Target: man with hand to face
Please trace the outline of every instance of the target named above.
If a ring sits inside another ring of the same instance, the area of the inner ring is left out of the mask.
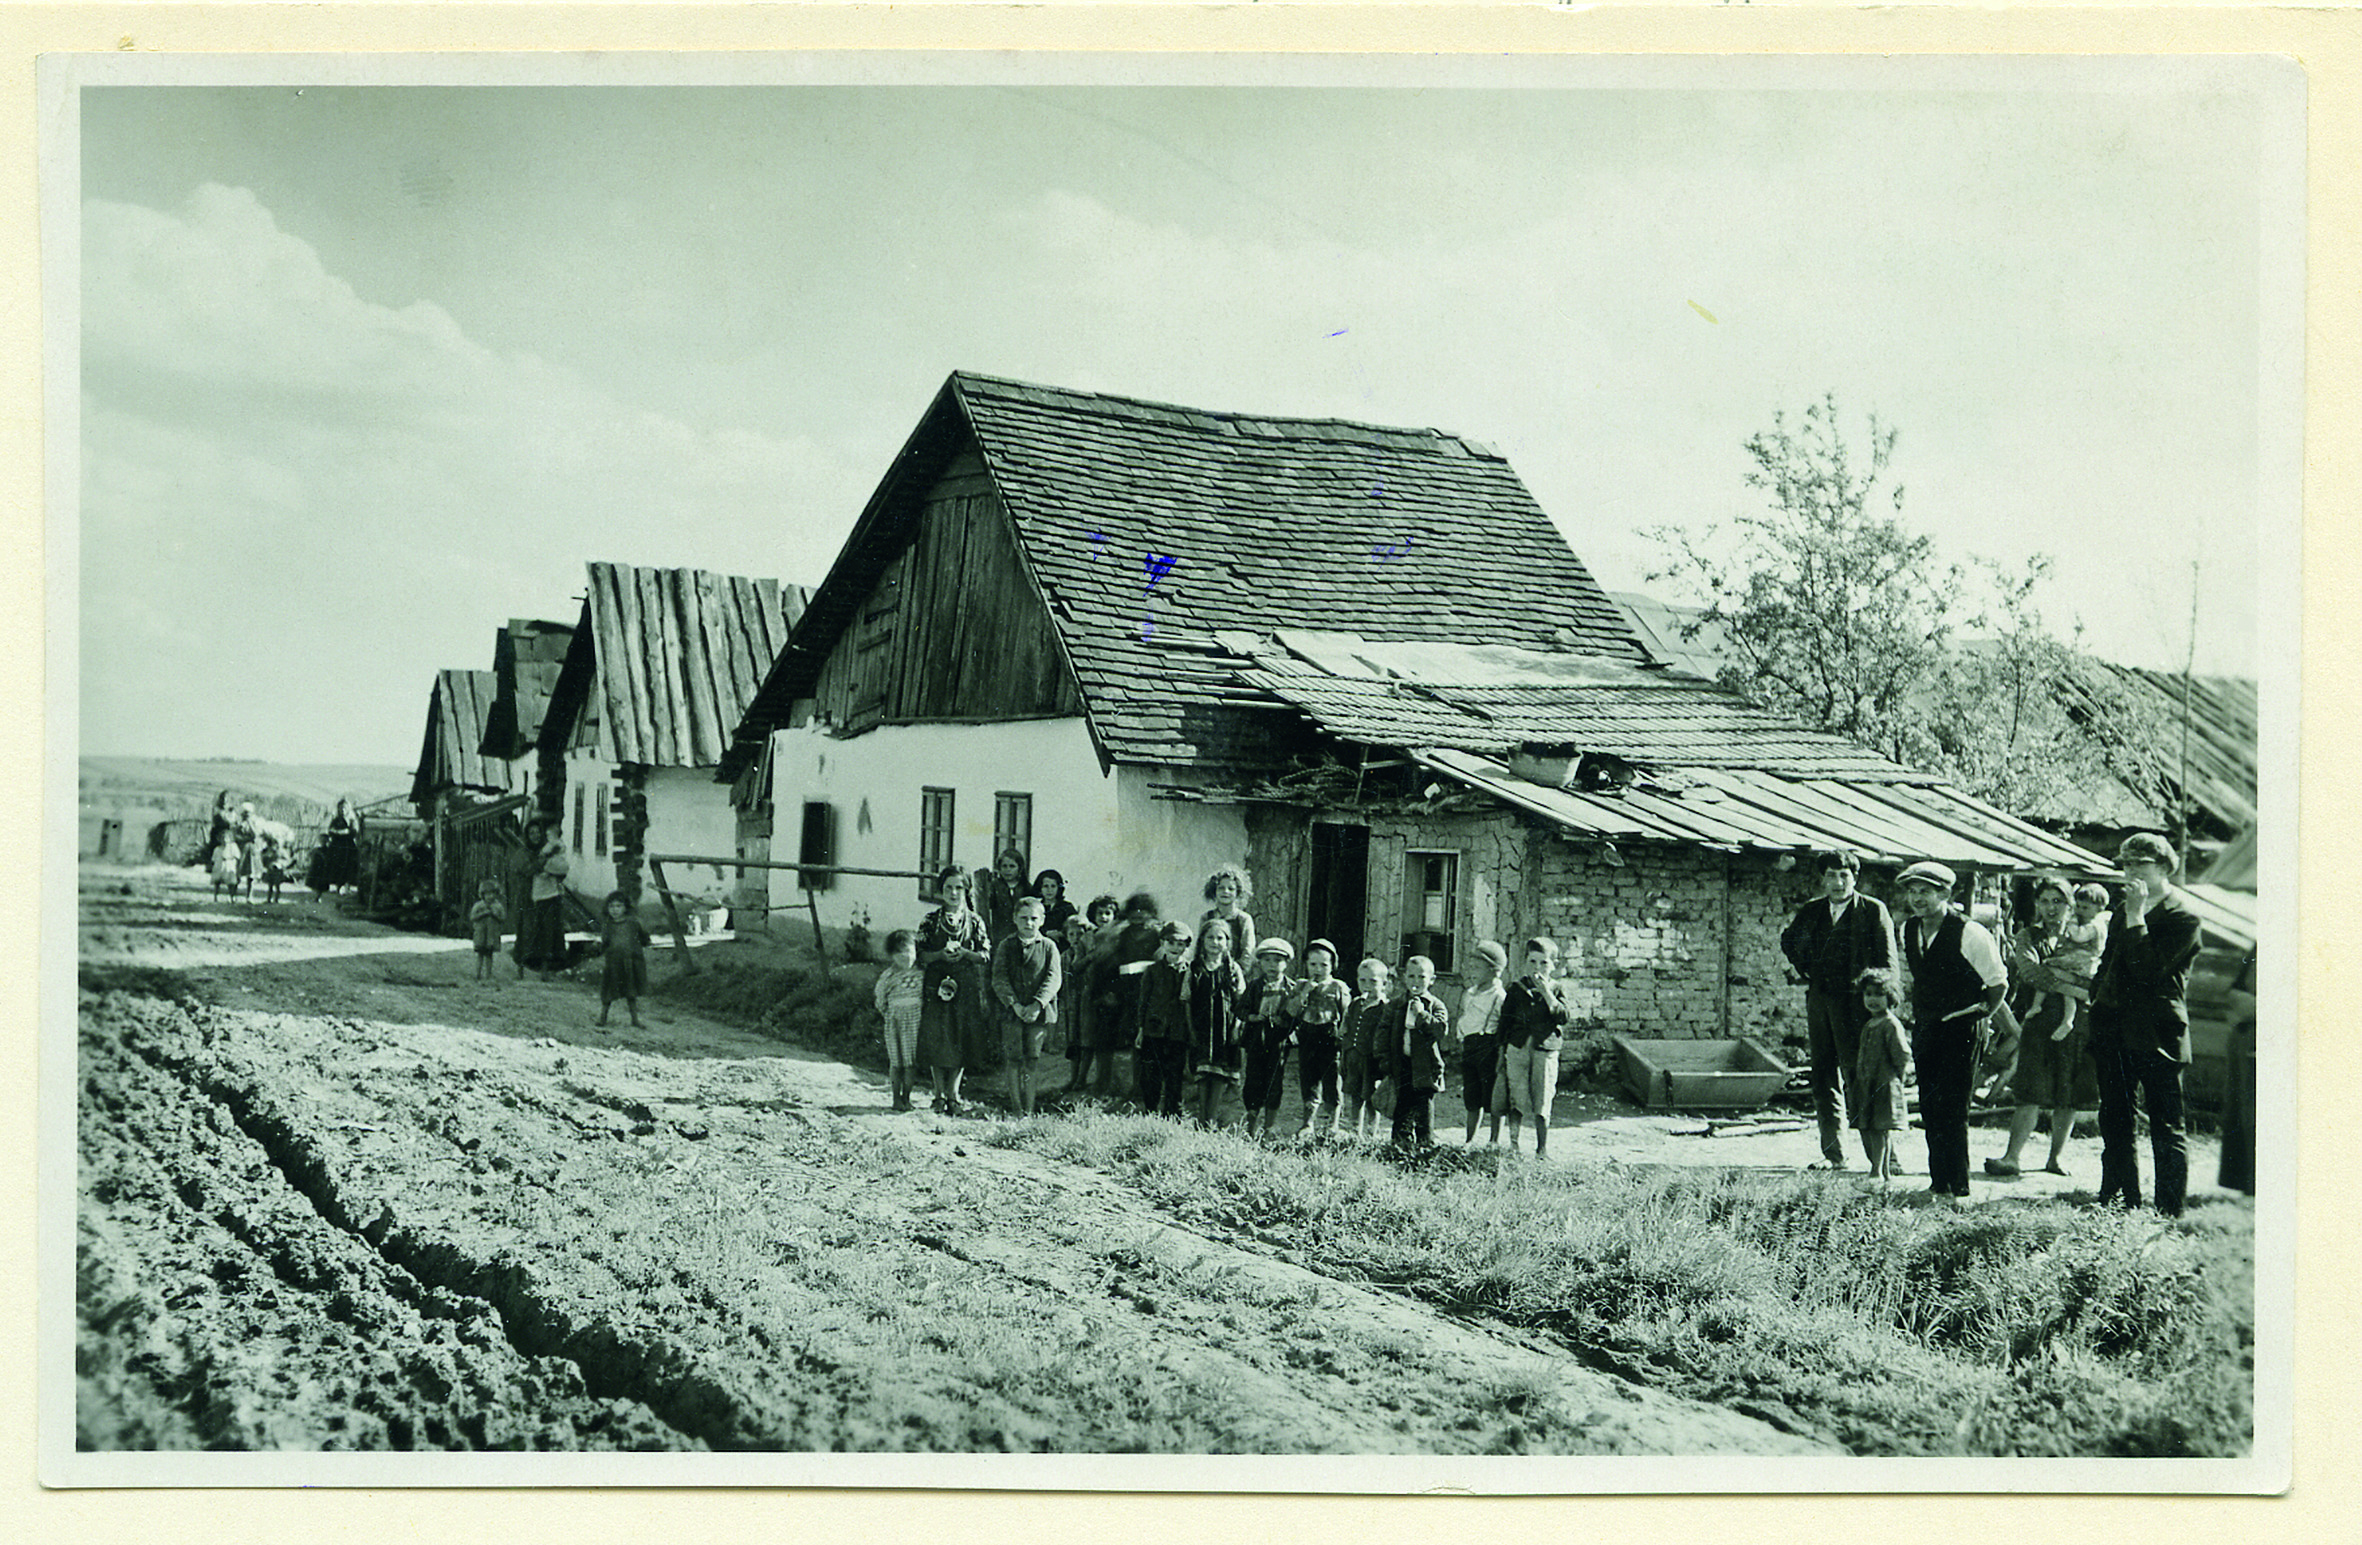
[[[1865,971],[1890,970],[1895,963],[1891,920],[1883,903],[1856,890],[1860,860],[1851,852],[1833,849],[1820,857],[1822,895],[1805,904],[1782,932],[1780,945],[1797,979],[1804,983],[1812,1089],[1824,1168],[1846,1168],[1843,1144],[1845,1103],[1840,1099],[1840,1086],[1853,1080],[1861,1014],[1855,985]]]
[[[1926,860],[1905,868],[1897,879],[1906,918],[1902,931],[1903,955],[1911,976],[1912,1051],[1919,1078],[1921,1120],[1927,1142],[1931,1197],[1958,1198],[1969,1196],[1968,1116],[1980,1027],[2006,992],[2007,976],[1998,947],[1987,929],[1949,906],[1956,876],[1946,865]]]
[[[2134,1095],[2138,1090],[2148,1109],[2158,1212],[2178,1217],[2186,1196],[2187,1162],[2181,1074],[2190,1057],[2186,983],[2200,946],[2198,920],[2171,890],[2179,857],[2161,835],[2136,832],[2121,844],[2116,863],[2126,876],[2119,919],[2111,929],[2092,988],[2091,1049],[2098,1073],[2100,1130],[2102,1141],[2100,1203],[2139,1207],[2142,1189],[2135,1150]]]

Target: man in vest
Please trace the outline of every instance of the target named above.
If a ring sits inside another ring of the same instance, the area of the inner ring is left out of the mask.
[[[1803,906],[1781,934],[1780,945],[1797,978],[1804,982],[1811,1085],[1825,1169],[1847,1168],[1843,1143],[1846,1108],[1839,1091],[1853,1082],[1862,1013],[1855,984],[1864,969],[1889,969],[1895,964],[1891,919],[1883,903],[1856,890],[1860,860],[1851,851],[1835,850],[1823,854],[1819,865],[1823,894]]]
[[[2136,832],[2121,843],[2116,863],[2126,876],[2119,917],[2112,925],[2092,989],[2091,1051],[2097,1068],[2102,1149],[2099,1201],[2137,1209],[2142,1199],[2135,1147],[2134,1094],[2138,1089],[2147,1104],[2159,1212],[2178,1217],[2186,1199],[2187,1161],[2183,1119],[2182,1071],[2190,1058],[2186,981],[2200,947],[2198,920],[2171,890],[2179,858],[2164,837]]]
[[[1907,919],[1902,928],[1903,957],[1911,978],[1912,1048],[1918,1074],[1921,1121],[1928,1149],[1931,1197],[1960,1198],[1969,1196],[1968,1116],[1980,1027],[2005,994],[2008,976],[1992,934],[1949,905],[1956,877],[1945,864],[1924,860],[1902,870],[1897,882]]]

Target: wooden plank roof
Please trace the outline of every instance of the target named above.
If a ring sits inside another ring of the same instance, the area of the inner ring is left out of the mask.
[[[2258,706],[2256,682],[2242,678],[2194,676],[2188,680],[2188,710],[2184,711],[2184,679],[2177,675],[2083,657],[2056,685],[2067,712],[2102,729],[2120,728],[2140,737],[2139,744],[2169,786],[2182,787],[2185,726],[2188,761],[2185,800],[2222,832],[2232,835],[2256,823],[2258,788]]]
[[[496,687],[495,674],[487,670],[446,669],[438,673],[432,689],[420,758],[414,773],[411,800],[421,805],[446,787],[507,793],[513,786],[511,764],[502,758],[485,755],[481,748]]]
[[[655,766],[711,766],[721,761],[735,729],[804,608],[808,592],[772,579],[591,562],[583,606],[544,732],[564,743],[585,703],[595,700],[606,759]]]
[[[497,682],[481,748],[486,755],[512,760],[533,748],[550,704],[574,630],[569,624],[513,618],[497,635],[493,673]]]
[[[1795,777],[1757,770],[1707,770],[1682,789],[1635,788],[1612,792],[1559,788],[1520,777],[1503,759],[1454,748],[1417,748],[1409,752],[1417,762],[1585,837],[1695,844],[1725,849],[1785,852],[1844,847],[1875,863],[1899,865],[1925,858],[1988,869],[2037,869],[2092,875],[2114,873],[2101,859],[1944,786]]]
[[[1345,628],[1375,640],[1444,639],[1570,650],[1636,663],[1648,658],[1638,638],[1504,459],[1483,444],[1438,430],[1210,411],[954,372],[872,498],[742,727],[725,776],[807,695],[831,647],[914,530],[927,485],[961,449],[980,451],[1027,568],[1071,660],[1093,736],[1106,760],[1165,764],[1252,755],[1271,725],[1225,671],[1193,668],[1166,638],[1202,639],[1222,629]]]

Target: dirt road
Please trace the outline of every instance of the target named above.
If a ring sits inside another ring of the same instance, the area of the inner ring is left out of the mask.
[[[679,1010],[644,1007],[645,1029],[593,1030],[594,996],[581,984],[474,983],[472,954],[344,919],[306,900],[272,912],[214,904],[190,874],[92,869],[83,881],[77,1431],[84,1447],[914,1449],[1205,1452],[1796,1453],[1817,1445],[1760,1421],[1625,1383],[1541,1342],[1448,1316],[1391,1291],[1321,1276],[1242,1239],[1182,1226],[1095,1173],[978,1142],[972,1123],[888,1112],[871,1076]]]

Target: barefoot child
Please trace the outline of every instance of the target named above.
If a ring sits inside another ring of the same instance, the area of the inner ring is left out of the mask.
[[[1054,941],[1042,931],[1047,911],[1040,897],[1026,896],[1016,900],[1012,914],[1014,933],[996,945],[989,970],[990,988],[1003,1016],[1003,1042],[1009,1066],[1011,1104],[1020,1117],[1034,1114],[1033,1072],[1049,1027],[1055,1023],[1063,977],[1060,953]]]
[[[1298,1046],[1300,1091],[1305,1111],[1298,1137],[1333,1136],[1343,1116],[1339,1082],[1340,1031],[1353,996],[1351,989],[1334,975],[1337,956],[1336,947],[1326,939],[1314,939],[1306,945],[1304,959],[1306,975],[1293,992],[1287,1007]],[[1315,1131],[1325,1100],[1330,1126],[1325,1134]]]
[[[923,973],[917,963],[916,933],[911,929],[892,930],[885,942],[888,963],[875,984],[874,1000],[881,1017],[890,1072],[892,1110],[911,1111],[914,1067],[923,1001]]]
[[[1377,1114],[1376,1089],[1380,1076],[1376,1042],[1379,1021],[1385,1016],[1391,970],[1375,957],[1363,959],[1357,971],[1359,993],[1350,1003],[1340,1031],[1340,1118],[1352,1122],[1357,1140],[1373,1134]]]
[[[1908,1046],[1894,1008],[1900,997],[1899,984],[1892,969],[1870,968],[1858,978],[1863,1012],[1868,1016],[1859,1033],[1857,1061],[1848,1088],[1853,1097],[1853,1124],[1860,1133],[1867,1167],[1875,1183],[1884,1184],[1893,1173],[1892,1134],[1907,1124],[1905,1078],[1911,1061]]]
[[[1244,1060],[1241,1094],[1247,1136],[1252,1140],[1271,1131],[1281,1102],[1287,1048],[1294,1027],[1287,1013],[1288,1001],[1297,984],[1286,971],[1295,951],[1285,939],[1269,938],[1258,944],[1254,957],[1254,973],[1239,1000],[1238,1015]]]
[[[601,1010],[596,1024],[606,1026],[610,1006],[618,997],[626,1002],[632,1026],[638,1027],[637,999],[646,993],[645,949],[651,941],[648,932],[631,913],[630,904],[620,892],[610,894],[605,903],[601,989]]]
[[[469,918],[477,962],[477,981],[495,981],[493,963],[499,951],[502,929],[507,910],[504,887],[499,879],[486,879],[480,885],[477,901],[470,907]]]

